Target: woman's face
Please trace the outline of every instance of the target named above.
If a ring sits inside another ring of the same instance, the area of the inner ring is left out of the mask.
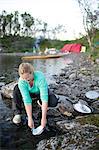
[[[23,80],[25,80],[29,82],[33,81],[34,77],[33,79],[33,74],[27,73],[25,73],[20,76]]]

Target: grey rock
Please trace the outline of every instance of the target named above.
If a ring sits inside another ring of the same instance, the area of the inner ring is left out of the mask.
[[[9,98],[13,98],[13,91],[14,87],[17,83],[17,81],[15,81],[13,82],[1,87],[1,93],[2,93],[4,97]]]

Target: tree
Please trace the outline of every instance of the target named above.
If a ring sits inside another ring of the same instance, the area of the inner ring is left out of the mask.
[[[64,34],[66,32],[65,27],[65,26],[58,24],[56,27],[51,29],[52,35],[53,35],[53,39],[57,39],[57,35],[63,32]]]
[[[7,14],[6,18],[7,20],[8,25],[7,23],[8,36],[9,35],[13,34],[12,33],[12,29],[13,21],[13,14],[11,13],[12,14]]]
[[[32,34],[33,32],[32,36],[35,37],[39,36],[43,36],[43,38],[46,38],[47,28],[48,24],[45,22],[44,22],[41,20],[37,18],[37,19],[34,20],[34,23],[32,27]]]
[[[19,22],[19,12],[17,11],[15,11],[13,17],[13,29],[14,35],[20,34],[20,26],[21,26]]]
[[[6,27],[8,23],[7,24],[7,19],[6,15],[7,17],[7,12],[4,10],[0,16],[0,31],[1,29],[0,33],[1,31],[1,36],[5,36],[6,34]]]
[[[30,36],[32,33],[32,29],[31,28],[34,23],[34,18],[29,14],[25,12],[24,14],[21,14],[22,19],[23,23],[24,32],[26,36]]]
[[[42,31],[44,39],[45,39],[47,30],[47,26],[48,24],[44,22],[43,23],[43,27]]]
[[[94,6],[97,5],[97,0],[93,1],[94,0],[77,0],[80,8],[83,15],[83,24],[86,34],[87,39],[89,44],[89,46],[92,52],[94,51],[94,36],[95,38],[97,28],[99,28],[99,9],[96,8],[99,8]]]
[[[34,19],[34,24],[32,26],[32,37],[36,38],[37,34],[38,36],[41,31],[42,21],[43,20],[41,20],[37,18],[38,19]]]

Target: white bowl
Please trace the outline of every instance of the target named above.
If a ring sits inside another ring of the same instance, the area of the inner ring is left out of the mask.
[[[97,99],[99,97],[99,93],[96,91],[87,91],[89,92],[85,92],[87,93],[85,94],[87,98],[92,99]]]
[[[79,112],[82,113],[91,113],[92,112],[91,108],[85,105],[86,104],[82,104],[79,102],[75,104],[73,104],[74,109]]]

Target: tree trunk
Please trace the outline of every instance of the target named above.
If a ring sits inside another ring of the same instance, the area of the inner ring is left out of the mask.
[[[94,52],[94,48],[93,43],[89,36],[87,36],[87,41],[88,39],[89,46],[91,50],[91,52]]]

